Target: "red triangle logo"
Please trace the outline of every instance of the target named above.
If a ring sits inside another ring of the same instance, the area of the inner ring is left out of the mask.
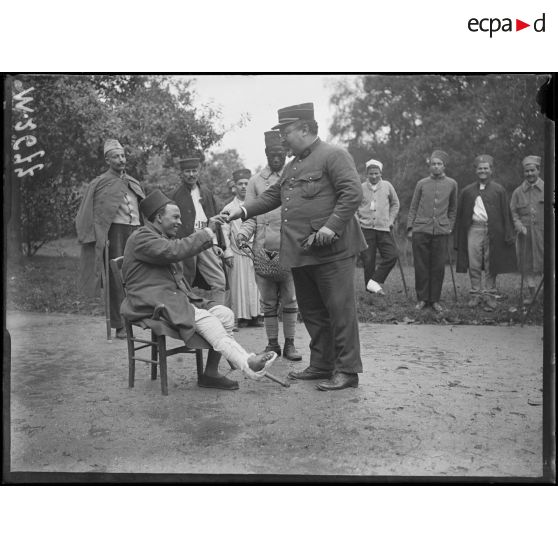
[[[530,26],[531,25],[522,21],[523,20],[516,19],[516,31],[519,31],[526,28]]]

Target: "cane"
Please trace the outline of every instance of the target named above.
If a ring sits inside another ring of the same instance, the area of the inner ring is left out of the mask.
[[[104,298],[106,328],[107,341],[112,343],[111,334],[110,311],[110,298],[109,275],[110,272],[109,267],[109,240],[107,239],[104,250],[104,276],[103,274],[104,282],[103,288],[104,292]]]
[[[522,328],[536,300],[544,282],[544,276],[543,276],[536,290],[532,300],[528,307],[526,312],[523,317],[521,321],[521,326]]]
[[[395,236],[393,229],[390,228],[391,235],[396,248],[397,254],[397,261],[398,265],[401,275],[402,281],[404,288],[406,298],[408,299],[408,292],[405,278],[399,254],[399,249]]]
[[[457,301],[457,292],[455,279],[454,272],[452,264],[451,250],[450,249],[449,243],[447,243],[447,249],[449,264],[450,269],[451,273],[453,287],[454,293],[454,299],[456,303]]]
[[[520,285],[520,297],[519,304],[523,306],[523,295],[525,266],[526,264],[525,260],[526,246],[526,235],[519,234],[518,241],[520,245],[520,262],[519,262],[521,278]]]

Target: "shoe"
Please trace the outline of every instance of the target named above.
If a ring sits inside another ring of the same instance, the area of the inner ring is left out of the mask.
[[[342,372],[335,372],[330,380],[317,384],[316,388],[322,391],[337,390],[341,390],[350,387],[358,387],[359,380],[357,374],[350,374]]]
[[[425,308],[426,306],[426,302],[424,301],[420,301],[416,304],[415,309],[417,310],[421,310]]]
[[[302,355],[296,350],[293,339],[285,339],[285,342],[283,352],[283,356],[287,359],[293,361],[302,361]]]
[[[247,327],[263,327],[264,324],[260,322],[260,321],[258,317],[255,317],[247,321]]]
[[[117,328],[116,331],[116,338],[121,339],[126,339],[127,337],[126,331],[124,327],[120,328]]]
[[[480,303],[480,297],[478,296],[472,296],[468,302],[467,305],[469,308],[473,308],[477,307]]]
[[[238,328],[244,328],[248,327],[248,321],[244,319],[239,319],[237,325]]]
[[[380,290],[375,293],[376,294],[380,296],[386,296],[385,291],[381,288]]]
[[[202,375],[198,380],[198,386],[206,388],[213,388],[227,390],[234,390],[239,389],[239,385],[237,381],[231,380],[224,376],[220,375],[216,377]]]
[[[265,349],[264,352],[274,351],[278,356],[281,356],[281,348],[279,344],[277,343],[273,344],[269,343],[268,344]]]
[[[432,308],[438,313],[440,313],[444,312],[444,310],[442,306],[437,302],[433,302],[432,304]]]
[[[312,366],[308,366],[306,369],[300,372],[291,372],[287,375],[289,379],[300,380],[311,380],[326,379],[330,379],[332,375],[332,371],[321,370],[316,368]]]
[[[495,299],[490,296],[486,296],[485,298],[484,296],[484,303],[488,309],[493,310],[497,308],[497,303]]]

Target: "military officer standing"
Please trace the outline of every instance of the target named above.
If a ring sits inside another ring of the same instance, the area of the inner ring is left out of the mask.
[[[367,247],[355,214],[362,199],[362,189],[353,159],[344,149],[330,145],[320,140],[312,102],[278,109],[279,122],[274,128],[280,130],[283,139],[295,156],[286,166],[279,181],[272,185],[264,192],[228,216],[232,219],[240,217],[247,218],[266,213],[281,206],[281,237],[280,260],[281,265],[292,270],[298,304],[306,327],[310,335],[310,365],[303,371],[290,374],[291,378],[303,380],[326,380],[316,385],[319,390],[337,390],[358,386],[358,373],[362,372],[354,280],[357,254]]]

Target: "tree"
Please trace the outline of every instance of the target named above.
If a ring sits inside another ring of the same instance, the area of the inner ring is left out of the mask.
[[[45,75],[19,75],[14,81],[14,94],[32,89],[33,103],[33,117],[36,127],[33,132],[44,155],[40,161],[45,167],[26,179],[21,192],[21,214],[17,215],[27,255],[31,255],[46,241],[73,232],[73,220],[78,208],[84,186],[106,168],[103,155],[103,141],[110,137],[118,138],[125,148],[128,161],[127,170],[141,180],[146,179],[154,164],[161,178],[171,168],[173,157],[183,156],[196,150],[204,151],[222,138],[215,126],[216,113],[206,106],[202,113],[193,106],[192,97],[193,82],[165,76]],[[25,115],[14,101],[12,125]],[[13,130],[12,147],[17,135]],[[15,179],[16,186],[22,186],[19,180]]]
[[[403,222],[406,216],[416,182],[427,173],[426,160],[434,148],[444,149],[449,155],[448,175],[456,179],[460,188],[475,180],[473,161],[476,154],[487,153],[495,158],[495,179],[503,184],[510,193],[522,180],[521,161],[526,154],[543,154],[543,119],[536,101],[536,95],[546,76],[529,75],[441,76],[427,75],[381,76],[368,75],[338,82],[330,103],[337,107],[330,132],[335,139],[345,144],[354,158],[358,168],[363,171],[366,159],[375,158],[384,162],[384,176],[394,183],[401,200]]]

